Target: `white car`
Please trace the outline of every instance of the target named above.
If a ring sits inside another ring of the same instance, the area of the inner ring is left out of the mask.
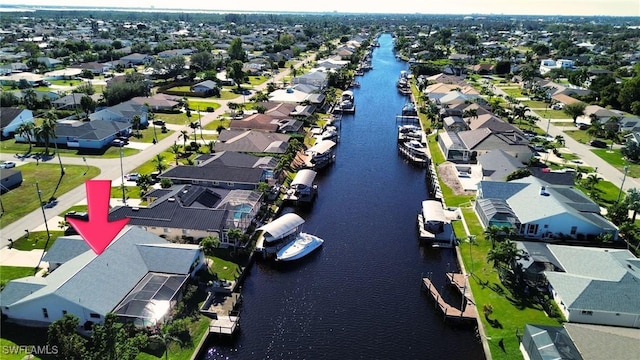
[[[137,173],[130,173],[125,176],[126,180],[131,181],[137,181],[139,178],[139,174]]]
[[[14,168],[16,165],[16,163],[11,161],[7,161],[0,164],[0,168],[6,168],[4,169]]]

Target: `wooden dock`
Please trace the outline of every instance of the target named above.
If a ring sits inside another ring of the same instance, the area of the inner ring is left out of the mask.
[[[445,301],[440,294],[429,278],[423,278],[422,281],[423,288],[427,290],[436,303],[436,307],[439,308],[444,315],[445,319],[452,319],[466,321],[476,321],[478,314],[475,305],[466,298],[463,311],[452,306]]]

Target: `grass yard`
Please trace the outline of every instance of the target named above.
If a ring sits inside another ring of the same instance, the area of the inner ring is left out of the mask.
[[[88,206],[86,205],[75,205],[60,213],[59,216],[63,216],[69,212],[73,211],[78,212],[87,212],[88,210]],[[112,193],[113,195],[113,191],[112,189]]]
[[[2,333],[0,339],[0,347],[3,349],[7,349],[11,346],[39,346],[44,347],[47,343],[47,328],[39,328],[22,326],[6,322],[2,322]],[[1,358],[4,360],[19,360],[29,358],[27,353],[23,350],[16,354],[10,354],[2,353]],[[33,357],[33,359],[54,359],[57,357],[51,356],[43,356],[39,357]],[[34,270],[30,268],[32,272]]]
[[[601,180],[594,186],[593,190],[585,188],[580,182],[577,181],[576,188],[579,189],[597,203],[603,206],[607,207],[617,202],[618,196],[620,192],[620,188],[616,185],[608,181]],[[622,192],[621,197],[624,198],[624,192]],[[597,194],[595,198],[593,194]]]
[[[260,85],[264,83],[269,80],[269,78],[265,76],[249,76],[249,83],[251,86],[255,86]]]
[[[21,237],[14,242],[13,248],[19,250],[26,251],[30,251],[36,249],[41,249],[48,250],[52,245],[55,240],[60,236],[64,236],[64,231],[58,229],[49,229],[50,231],[51,239],[47,245],[47,232],[45,231],[30,232],[28,238],[26,234]]]
[[[58,80],[49,80],[49,81],[52,85],[65,86],[74,86],[74,87],[82,84],[86,82],[82,80],[66,80],[60,79]]]
[[[220,126],[224,126],[225,128],[229,128],[230,122],[232,120],[226,119],[217,119],[212,121],[206,125],[204,127],[205,130],[216,130]]]
[[[467,204],[474,199],[475,195],[464,195],[460,196],[454,194],[453,190],[441,181],[439,181],[442,192],[444,197],[446,201],[447,206],[457,207],[462,205]],[[433,162],[435,167],[445,162],[444,156],[440,150],[437,142],[433,136],[429,136],[428,139],[428,143]]]
[[[188,98],[189,107],[192,111],[192,118],[197,118],[197,111],[203,112],[207,112],[207,108],[213,108],[214,111],[220,108],[221,106],[220,104],[213,101],[204,100],[200,99],[192,98]]]
[[[502,91],[503,91],[509,96],[516,98],[518,98],[523,97],[522,90],[522,89],[517,87],[513,87],[505,88],[503,86]]]
[[[135,186],[125,186],[125,195],[126,199],[140,199],[141,195],[139,187]],[[111,187],[111,198],[115,198],[122,199],[122,187],[120,186],[114,186],[116,187]]]
[[[158,142],[165,138],[171,135],[175,131],[168,130],[164,134],[161,130],[161,127],[156,126],[154,131],[154,125],[151,124],[150,126],[144,129],[137,131],[142,135],[141,137],[133,136],[128,140],[132,142],[152,143],[154,138],[154,132]],[[134,135],[136,132],[134,129],[133,131]]]
[[[548,104],[542,101],[528,100],[527,101],[523,101],[522,104],[530,108],[531,109],[545,109],[548,105]]]
[[[462,212],[471,234],[476,235],[474,244],[467,242],[462,243],[459,250],[468,273],[473,274],[468,280],[485,329],[485,334],[490,346],[492,358],[496,360],[508,360],[522,358],[519,348],[519,343],[516,332],[522,335],[526,324],[553,325],[557,326],[561,324],[560,320],[548,317],[542,310],[539,305],[529,302],[527,298],[513,293],[503,286],[493,265],[487,258],[487,254],[491,247],[491,243],[483,238],[483,229],[472,208],[465,208]],[[491,321],[484,317],[482,311],[484,305],[492,305],[493,311],[490,317]],[[504,351],[497,345],[502,339],[504,346]],[[466,238],[466,233],[461,236],[456,233],[459,237]]]
[[[560,126],[574,126],[574,124],[572,120],[572,117],[561,110],[557,110],[545,109],[543,110],[536,110],[535,112],[541,117],[547,119],[571,119],[571,121],[569,121],[567,125],[557,125],[557,123],[553,122],[552,123],[553,125]]]
[[[34,275],[34,268],[30,267],[5,266],[0,266],[0,282],[4,285],[9,281],[15,279],[21,278]]]
[[[587,133],[586,131],[582,130],[568,130],[564,132],[575,140],[583,144],[587,144],[592,140],[592,136],[588,134]]]
[[[85,149],[83,150],[77,149],[57,148],[61,156],[82,157],[87,157],[98,156],[102,158],[116,158],[120,156],[120,152],[118,147],[108,147],[105,149]],[[26,143],[17,143],[13,138],[0,142],[0,152],[15,154],[26,154],[29,149],[29,145]],[[43,155],[46,147],[33,145],[30,155]],[[125,147],[123,150],[123,155],[128,156],[137,154],[140,150]],[[51,145],[49,148],[49,154],[54,154],[55,148]]]
[[[160,353],[156,355],[144,352],[140,352],[136,358],[138,360],[162,360],[166,358],[173,360],[189,360],[193,354],[197,345],[203,337],[207,335],[208,330],[211,319],[205,316],[199,315],[196,320],[190,321],[189,325],[188,325],[191,336],[191,343],[181,346],[174,342],[168,346],[169,350],[168,354]]]
[[[615,167],[622,172],[624,172],[624,166],[629,166],[627,176],[634,178],[640,178],[640,165],[626,162],[621,154],[620,149],[614,149],[613,151],[606,149],[592,149],[591,151],[597,155],[611,165]]]
[[[45,201],[54,196],[58,197],[82,184],[87,180],[94,178],[100,174],[100,170],[96,167],[76,165],[64,165],[66,173],[62,179],[60,177],[60,169],[58,164],[41,164],[29,163],[19,167],[23,175],[23,182],[21,186],[1,195],[4,208],[9,210],[0,218],[0,229],[40,207],[40,201],[36,192],[35,184],[37,180],[41,192],[43,201]],[[56,192],[56,185],[59,185]]]

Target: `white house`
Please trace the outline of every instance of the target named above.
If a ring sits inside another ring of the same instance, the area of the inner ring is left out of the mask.
[[[67,314],[72,314],[80,318],[80,324],[102,323],[107,313],[114,313],[121,319],[132,322],[138,326],[154,326],[165,321],[179,298],[185,283],[205,263],[202,251],[197,245],[175,244],[157,236],[134,227],[126,227],[99,257],[84,242],[79,236],[58,239],[46,254],[47,260],[61,265],[45,277],[31,276],[10,281],[0,294],[0,311],[10,320],[24,325],[46,326]]]

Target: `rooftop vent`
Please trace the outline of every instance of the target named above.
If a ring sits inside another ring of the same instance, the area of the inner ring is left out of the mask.
[[[540,191],[540,195],[543,196],[548,196],[550,195],[547,191],[546,193],[546,188],[545,186],[541,186]]]
[[[138,207],[134,207],[133,206],[132,211],[139,211],[140,208]]]
[[[173,197],[171,197],[166,201],[171,202],[175,202],[175,198]]]

